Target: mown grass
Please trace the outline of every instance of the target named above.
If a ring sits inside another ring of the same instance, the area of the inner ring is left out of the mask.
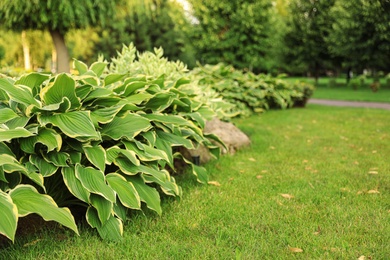
[[[162,217],[157,216],[151,212],[133,214],[125,226],[124,239],[119,242],[103,242],[96,233],[86,228],[81,228],[80,238],[66,229],[54,229],[18,238],[15,244],[0,249],[0,259],[224,259],[356,259],[363,255],[368,259],[390,259],[390,166],[388,162],[390,154],[390,112],[385,110],[348,108],[336,108],[310,105],[305,109],[295,109],[280,111],[270,111],[264,114],[234,121],[238,126],[251,137],[252,143],[250,148],[242,150],[233,156],[226,156],[207,165],[212,180],[218,182],[221,186],[197,184],[190,174],[178,176],[177,180],[183,187],[184,195],[180,200],[169,198],[164,199]]]
[[[370,89],[370,85],[373,81],[372,77],[367,79],[366,78],[364,86],[358,86],[358,89],[354,89],[346,84],[346,78],[332,78],[324,77],[320,77],[317,84],[313,78],[294,77],[291,77],[286,80],[293,82],[297,80],[304,81],[311,83],[316,86],[316,88],[312,97],[312,98],[323,99],[337,100],[358,101],[379,102],[390,103],[390,83],[384,78],[380,79],[381,87],[378,92],[374,92]]]

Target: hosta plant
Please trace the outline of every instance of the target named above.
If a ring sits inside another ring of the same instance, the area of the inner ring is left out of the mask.
[[[154,78],[157,76],[164,75],[165,81],[170,84],[182,78],[189,78],[190,80],[187,84],[183,84],[180,90],[192,99],[205,104],[212,109],[217,117],[223,119],[228,119],[236,116],[241,113],[236,109],[235,110],[236,105],[228,102],[214,89],[210,85],[202,84],[198,81],[203,81],[203,75],[200,77],[192,71],[188,70],[185,64],[179,61],[173,62],[164,57],[162,48],[155,48],[153,52],[148,52],[139,53],[132,43],[128,46],[123,46],[117,57],[113,58],[108,71],[110,73],[120,73],[135,77],[146,76],[150,78]]]
[[[88,67],[80,61],[74,61],[77,75],[61,74],[55,76],[37,73],[26,74],[17,79],[7,78],[0,78],[0,233],[14,242],[18,219],[34,212],[47,220],[53,220],[77,232],[77,228],[71,209],[76,205],[85,207],[85,217],[90,226],[97,229],[100,235],[106,239],[119,239],[122,233],[123,225],[128,210],[141,210],[141,203],[161,215],[160,194],[180,196],[181,190],[170,173],[174,166],[174,158],[182,155],[174,153],[174,147],[179,146],[190,148],[202,143],[218,154],[218,148],[211,145],[210,139],[219,139],[211,135],[204,137],[202,130],[206,118],[212,116],[213,112],[207,106],[181,91],[181,87],[189,82],[182,78],[167,83],[163,76],[152,79],[148,77],[131,77],[124,73],[105,73],[107,64],[103,62],[97,62]],[[207,182],[207,174],[205,169],[188,162],[199,182]]]
[[[215,65],[207,65],[203,66],[199,65],[192,73],[200,77],[199,84],[209,86],[222,96],[223,99],[232,104],[236,105],[235,109],[238,115],[246,116],[255,113],[261,112],[268,109],[275,108],[287,108],[298,104],[294,102],[300,102],[310,97],[314,89],[311,85],[298,82],[296,83],[290,83],[284,80],[280,77],[274,77],[262,74],[258,75],[252,73],[234,69],[232,66],[221,64]]]

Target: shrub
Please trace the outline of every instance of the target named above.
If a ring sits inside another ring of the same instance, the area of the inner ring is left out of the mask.
[[[181,196],[181,190],[167,169],[173,169],[174,158],[182,156],[173,152],[173,147],[180,146],[191,148],[201,143],[211,148],[215,155],[219,154],[218,147],[211,145],[210,139],[219,139],[209,134],[206,138],[202,131],[206,118],[213,115],[213,111],[181,90],[188,80],[182,78],[166,83],[164,76],[149,78],[147,76],[131,77],[124,73],[105,73],[107,63],[97,62],[88,67],[79,61],[74,61],[78,75],[60,74],[55,76],[37,73],[26,74],[15,80],[9,77],[0,79],[0,233],[13,241],[19,217],[34,213],[38,214],[46,220],[54,220],[78,233],[72,212],[68,208],[78,204],[86,208],[85,217],[90,226],[97,229],[100,235],[106,239],[119,239],[123,229],[122,224],[126,217],[126,212],[131,209],[140,210],[142,202],[149,208],[161,214],[160,195]],[[207,174],[204,168],[194,165],[187,160],[199,182],[207,182]]]
[[[254,113],[258,113],[268,109],[283,109],[294,106],[295,102],[299,102],[301,107],[305,104],[307,100],[313,93],[314,87],[307,83],[290,83],[286,81],[282,77],[274,77],[262,74],[257,75],[251,72],[245,72],[234,69],[232,66],[221,64],[215,65],[206,65],[195,68],[193,73],[200,78],[199,84],[204,85],[208,85],[223,97],[223,99],[236,106],[233,111],[238,115],[246,116]]]

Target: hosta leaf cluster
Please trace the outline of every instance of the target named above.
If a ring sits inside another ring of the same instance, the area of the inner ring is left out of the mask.
[[[304,105],[306,101],[313,93],[314,87],[309,84],[300,82],[292,83],[286,81],[279,77],[274,77],[262,74],[257,75],[253,73],[235,69],[230,65],[219,64],[211,65],[199,66],[191,72],[200,79],[198,84],[209,86],[223,97],[223,99],[232,104],[236,105],[235,112],[242,115],[248,115],[254,112],[261,112],[268,109],[277,108],[283,109],[295,106],[300,106]]]
[[[209,107],[193,98],[182,90],[183,85],[189,82],[183,78],[167,81],[163,77],[131,76],[125,73],[105,73],[107,64],[103,62],[96,62],[89,67],[80,61],[74,62],[77,75],[61,74],[55,76],[37,73],[26,74],[17,79],[7,78],[0,78],[0,233],[14,241],[18,219],[34,212],[47,220],[54,220],[78,233],[77,227],[70,209],[75,205],[85,206],[86,210],[85,217],[90,226],[97,229],[102,238],[115,239],[120,237],[123,229],[122,224],[129,209],[140,210],[143,204],[161,215],[160,195],[181,196],[181,190],[170,173],[174,168],[174,159],[183,155],[175,152],[175,147],[183,146],[190,149],[199,144],[203,144],[219,152],[203,134],[204,120],[214,114]],[[200,182],[207,182],[207,175],[204,169],[187,161]]]

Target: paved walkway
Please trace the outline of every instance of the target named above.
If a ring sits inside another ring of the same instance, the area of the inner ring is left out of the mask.
[[[378,108],[383,109],[390,110],[390,103],[384,103],[370,102],[350,101],[333,100],[319,99],[309,99],[308,103],[312,104],[316,104],[332,106],[352,107],[357,107],[374,108]]]

